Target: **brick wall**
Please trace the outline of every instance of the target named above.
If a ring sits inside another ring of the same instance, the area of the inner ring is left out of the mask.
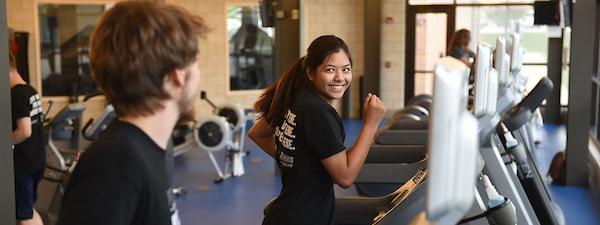
[[[364,74],[364,0],[301,0],[303,10],[302,15],[303,18],[301,30],[301,40],[303,40],[301,53],[304,55],[311,41],[321,35],[332,34],[337,36],[344,40],[349,47],[353,60],[353,77],[351,97],[352,102],[351,117],[356,118],[360,118],[358,101],[359,87],[358,78]],[[341,102],[335,102],[334,106],[341,114]]]
[[[405,66],[405,35],[406,1],[382,0],[382,10],[381,49],[380,90],[382,99],[386,106],[388,114],[400,109],[404,106],[404,88]],[[390,67],[386,69],[386,61]]]

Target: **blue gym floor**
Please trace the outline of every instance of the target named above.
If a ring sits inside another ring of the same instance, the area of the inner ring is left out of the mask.
[[[176,165],[174,181],[174,185],[186,187],[188,191],[187,196],[177,201],[183,225],[197,224],[226,225],[257,225],[261,223],[263,216],[263,207],[268,201],[277,196],[281,188],[280,177],[275,174],[275,165],[273,160],[254,145],[251,141],[246,141],[246,147],[251,153],[244,161],[246,172],[244,176],[228,179],[217,185],[212,182],[216,177],[216,172],[209,160],[207,153],[200,151],[190,151],[176,158]],[[600,199],[587,188],[567,187],[552,185],[551,190],[556,200],[564,212],[568,225],[600,225],[600,204],[593,199]],[[537,155],[541,169],[545,172],[554,154],[565,148],[566,134],[564,126],[545,125],[544,142],[540,151]],[[345,121],[346,137],[346,145],[351,146],[361,127],[361,121],[351,120]],[[336,195],[356,195],[354,187],[346,190],[336,187]],[[221,164],[224,157],[223,153],[218,153],[216,158]]]

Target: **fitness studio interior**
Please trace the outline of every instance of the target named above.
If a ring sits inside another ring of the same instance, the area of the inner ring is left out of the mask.
[[[0,138],[0,224],[52,225],[89,224],[209,224],[216,225],[300,224],[323,225],[391,224],[600,225],[600,0],[133,0],[0,0],[0,68]]]

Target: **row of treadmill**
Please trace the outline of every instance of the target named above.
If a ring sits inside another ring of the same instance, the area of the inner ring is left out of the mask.
[[[536,147],[536,133],[541,125],[539,107],[553,88],[552,82],[544,76],[529,93],[525,93],[526,75],[521,73],[523,51],[520,45],[520,35],[515,33],[506,38],[498,37],[495,49],[483,42],[478,45],[476,58],[472,68],[451,57],[442,58],[435,68],[433,96],[423,95],[417,96],[407,103],[405,108],[395,113],[377,133],[364,166],[355,184],[360,197],[336,197],[336,224],[421,224],[413,219],[424,212],[431,223],[438,224],[565,225],[563,213],[554,201],[551,195],[534,158]]]

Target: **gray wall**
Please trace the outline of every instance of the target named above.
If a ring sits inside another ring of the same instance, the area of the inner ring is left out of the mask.
[[[593,70],[594,60],[594,44],[597,40],[596,31],[598,0],[587,0],[574,2],[573,15],[571,57],[571,61],[569,81],[569,112],[567,130],[567,170],[566,179],[567,185],[574,186],[586,186],[589,172],[588,169],[588,142],[590,134],[591,94],[591,81]]]
[[[367,93],[371,92],[379,96],[383,95],[380,92],[380,54],[381,24],[382,4],[381,0],[365,0],[364,7],[364,21],[364,30],[365,34],[364,39],[365,42],[364,47],[364,72],[362,88],[359,98],[361,100],[360,105],[361,109],[360,115],[362,115],[362,100],[366,98]]]
[[[300,57],[300,19],[291,19],[291,14],[292,10],[300,10],[300,5],[299,0],[276,0],[275,11],[283,11],[285,16],[284,18],[275,18],[275,33],[274,62],[274,73],[277,79],[285,69]]]
[[[14,182],[13,165],[12,142],[12,127],[7,124],[11,124],[11,119],[10,88],[7,69],[0,69],[0,124],[3,124],[0,127],[0,178],[3,180],[0,183],[0,224],[16,224],[15,215]],[[0,28],[0,68],[8,68],[8,50],[6,10],[6,0],[0,0]]]

